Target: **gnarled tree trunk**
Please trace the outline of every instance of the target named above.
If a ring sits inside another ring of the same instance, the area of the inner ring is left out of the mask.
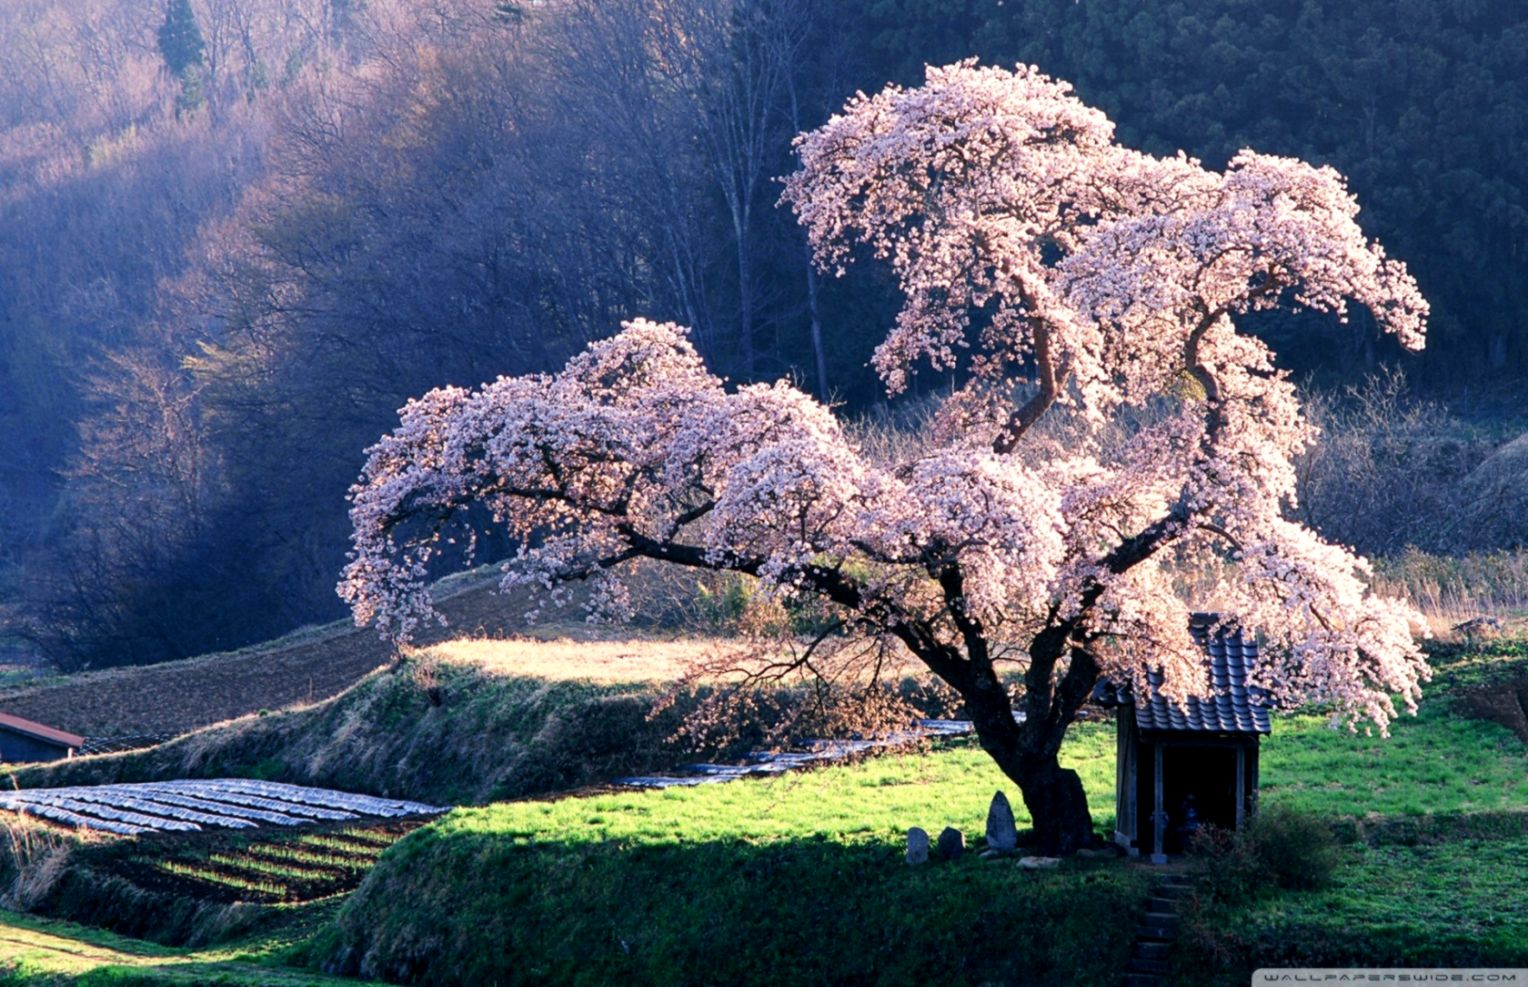
[[[1092,843],[1096,838],[1085,792],[1077,772],[1059,765],[1059,746],[1067,726],[1050,717],[1041,722],[1016,723],[1006,694],[982,690],[963,695],[982,747],[1006,775],[1017,784],[1033,824],[1040,854],[1065,857]]]
[[[1014,719],[1014,704],[987,656],[987,643],[978,637],[967,635],[968,658],[974,658],[955,684],[963,699],[983,749],[1018,787],[1031,817],[1040,853],[1063,857],[1093,843],[1095,835],[1086,795],[1077,772],[1059,765],[1059,751],[1066,732],[1098,678],[1098,669],[1090,655],[1072,645],[1073,626],[1065,623],[1039,634],[1030,645],[1030,665],[1025,677],[1022,723]],[[1062,657],[1070,658],[1064,673],[1057,678],[1055,673]]]

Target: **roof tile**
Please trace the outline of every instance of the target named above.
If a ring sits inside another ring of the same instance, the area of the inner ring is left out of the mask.
[[[1188,697],[1182,709],[1158,693],[1163,678],[1160,670],[1149,671],[1144,697],[1128,683],[1105,682],[1095,689],[1094,697],[1107,704],[1134,704],[1137,708],[1137,724],[1142,731],[1176,730],[1200,732],[1268,734],[1272,731],[1269,716],[1270,698],[1265,690],[1251,684],[1251,671],[1258,657],[1257,642],[1243,636],[1240,629],[1218,628],[1211,634],[1216,614],[1195,614],[1190,621],[1190,635],[1205,651],[1211,686],[1211,695]]]

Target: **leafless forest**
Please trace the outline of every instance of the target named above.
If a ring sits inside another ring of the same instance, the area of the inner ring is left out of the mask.
[[[160,661],[243,644],[343,612],[333,590],[349,532],[344,495],[372,443],[405,400],[434,386],[550,369],[636,313],[689,324],[707,361],[736,381],[792,377],[886,430],[915,413],[918,397],[951,383],[924,375],[902,407],[887,407],[866,359],[898,307],[893,285],[867,265],[841,281],[815,272],[775,180],[793,168],[791,136],[819,124],[855,90],[920,79],[924,61],[1035,62],[1107,109],[1133,141],[1221,162],[1244,144],[1334,164],[1350,177],[1376,234],[1411,262],[1436,311],[1428,352],[1403,358],[1365,321],[1268,320],[1263,328],[1304,381],[1326,440],[1303,464],[1301,516],[1331,537],[1382,558],[1380,574],[1444,610],[1514,605],[1528,586],[1528,438],[1519,385],[1528,363],[1525,287],[1528,17],[1508,3],[1219,4],[1221,19],[1183,22],[1162,3],[964,0],[544,0],[7,0],[0,9],[0,650],[43,656],[65,668]]]

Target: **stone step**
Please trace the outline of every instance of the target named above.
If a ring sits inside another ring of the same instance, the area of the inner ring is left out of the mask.
[[[1126,973],[1123,982],[1124,987],[1163,987],[1166,981],[1162,977],[1152,974]]]
[[[1138,926],[1137,939],[1164,942],[1170,942],[1176,939],[1178,930],[1176,918],[1172,917],[1145,920]]]
[[[1168,943],[1158,942],[1136,941],[1132,950],[1132,960],[1137,959],[1152,961],[1164,961],[1169,957],[1170,949]]]
[[[1161,897],[1160,895],[1154,895],[1148,902],[1148,912],[1157,913],[1176,913],[1182,899]]]
[[[1149,960],[1133,958],[1127,964],[1126,969],[1127,975],[1133,973],[1151,974],[1161,976],[1166,976],[1171,966],[1167,960]]]

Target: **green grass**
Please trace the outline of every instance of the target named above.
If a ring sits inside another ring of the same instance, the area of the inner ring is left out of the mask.
[[[1205,985],[1242,985],[1257,967],[1340,966],[1431,967],[1528,967],[1528,895],[1523,892],[1524,875],[1528,873],[1528,837],[1502,840],[1468,840],[1425,846],[1350,846],[1343,849],[1341,861],[1330,888],[1312,892],[1274,894],[1248,904],[1218,909],[1209,928],[1191,933],[1179,955],[1180,972]]]
[[[1015,789],[974,744],[959,742],[928,752],[888,756],[841,767],[715,786],[500,803],[455,811],[398,842],[313,940],[294,948],[257,945],[251,954],[181,950],[93,961],[98,983],[174,982],[130,979],[196,967],[198,976],[246,976],[240,963],[270,964],[283,956],[406,982],[441,984],[554,983],[1116,984],[1151,874],[1121,862],[1070,861],[1054,872],[1035,873],[974,858],[910,869],[901,861],[906,828],[958,826],[977,848],[992,791],[1007,790],[1023,827],[1028,821]],[[1449,653],[1419,717],[1398,719],[1389,740],[1352,734],[1316,715],[1278,717],[1261,759],[1264,801],[1346,822],[1337,880],[1321,892],[1278,892],[1209,914],[1185,948],[1187,982],[1243,983],[1252,966],[1280,963],[1523,963],[1528,927],[1521,882],[1528,864],[1528,752],[1506,728],[1460,716],[1450,693],[1493,680],[1525,656],[1511,649],[1487,654]],[[251,880],[335,868],[363,869],[388,836],[337,830],[184,863]],[[1112,723],[1074,727],[1062,759],[1081,773],[1100,832],[1112,832],[1115,740]],[[33,963],[24,949],[0,944],[0,956]],[[621,737],[613,724],[592,749],[604,750]],[[561,692],[536,698],[566,709]],[[384,702],[368,712],[399,713]]]
[[[341,913],[331,955],[367,956],[364,972],[417,982],[672,982],[913,981],[1108,982],[1123,963],[1110,923],[1083,923],[1084,915],[1127,915],[1138,906],[1126,868],[1074,869],[1041,878],[975,862],[912,871],[899,864],[903,835],[910,824],[935,832],[949,824],[978,835],[991,792],[1012,787],[973,744],[928,754],[886,757],[853,766],[740,784],[504,804],[453,813],[399,844]],[[1459,716],[1440,689],[1425,702],[1421,715],[1396,721],[1390,739],[1355,734],[1316,715],[1278,716],[1261,758],[1264,802],[1349,821],[1348,836],[1427,842],[1429,820],[1491,820],[1478,828],[1503,835],[1528,830],[1528,754],[1506,728]],[[1112,725],[1078,724],[1063,753],[1083,777],[1099,830],[1113,830],[1114,734]],[[1340,885],[1372,880],[1368,867],[1383,870],[1408,848],[1346,848]],[[1347,897],[1352,929],[1386,929],[1388,899],[1355,889]],[[1019,929],[1041,923],[1058,942],[1088,941],[1097,948],[1052,955]],[[1472,684],[1493,667],[1456,658],[1446,675]],[[1226,931],[1288,897],[1268,900],[1216,925]],[[1001,956],[967,934],[975,927],[1008,943]],[[1303,932],[1309,941],[1345,935],[1343,922]],[[1388,940],[1378,931],[1365,941],[1377,958]],[[1474,930],[1459,941],[1482,945],[1491,941]],[[1469,873],[1468,858],[1458,858],[1453,872]]]
[[[296,940],[305,937],[329,910],[309,907],[309,914],[285,925],[282,929],[224,946],[205,949],[180,949],[161,946],[88,927],[0,910],[0,985],[38,987],[76,983],[88,987],[146,987],[150,985],[229,985],[233,987],[286,987],[340,985],[349,981],[294,969],[283,961]]]
[[[770,779],[656,791],[637,791],[549,801],[513,802],[454,812],[429,828],[436,834],[487,832],[512,842],[625,843],[648,845],[718,841],[756,842],[813,837],[842,841],[868,840],[900,842],[909,826],[920,825],[934,833],[947,824],[979,833],[994,791],[1006,788],[1021,826],[1029,821],[1015,789],[986,754],[973,745],[959,745],[928,757],[916,754],[868,759],[850,767],[793,773]],[[1113,831],[1114,739],[1112,726],[1081,725],[1072,732],[1062,762],[1080,772],[1094,807],[1097,826]]]
[[[1455,692],[1461,688],[1489,683],[1500,683],[1528,669],[1528,639],[1503,639],[1471,646],[1463,643],[1436,643],[1428,648],[1430,662],[1434,671],[1434,677],[1427,691],[1434,694]]]
[[[1457,716],[1441,701],[1426,701],[1419,716],[1395,721],[1390,738],[1355,736],[1342,727],[1333,728],[1325,718],[1307,715],[1276,718],[1272,736],[1263,741],[1261,798],[1301,810],[1337,816],[1410,816],[1445,813],[1473,813],[1513,809],[1528,810],[1528,749],[1502,726]]]
[[[1418,716],[1396,720],[1389,739],[1352,734],[1316,716],[1279,717],[1262,750],[1262,800],[1324,817],[1348,842],[1330,886],[1320,891],[1268,891],[1248,903],[1207,903],[1188,923],[1188,934],[1178,957],[1180,975],[1208,985],[1245,984],[1254,968],[1288,966],[1528,966],[1528,896],[1522,889],[1528,870],[1528,747],[1502,725],[1466,717],[1458,700],[1462,690],[1487,686],[1519,674],[1528,655],[1521,643],[1506,642],[1474,650],[1442,649],[1435,666],[1439,671]]]
[[[976,844],[993,790],[1014,791],[984,754],[969,745],[935,753],[889,756],[845,767],[731,784],[461,809],[411,835],[390,850],[341,912],[328,956],[350,956],[366,973],[409,982],[452,983],[664,984],[913,983],[1113,984],[1124,960],[1149,875],[1121,863],[1073,861],[1049,874],[975,858],[909,869],[902,859],[906,828],[957,826]],[[1083,725],[1065,752],[1100,806],[1113,789],[1112,728]]]

